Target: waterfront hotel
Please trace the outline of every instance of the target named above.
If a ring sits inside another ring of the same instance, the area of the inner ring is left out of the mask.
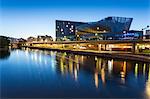
[[[84,40],[115,40],[132,39],[142,39],[143,35],[143,31],[138,31],[130,30],[130,28],[133,18],[119,17],[108,17],[96,22],[78,22],[70,21],[56,20],[56,40],[59,41],[74,41],[79,40],[77,41]]]

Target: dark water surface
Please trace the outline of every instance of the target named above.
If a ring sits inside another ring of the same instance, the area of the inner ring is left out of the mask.
[[[114,59],[95,57],[97,56],[91,56],[75,55],[73,54],[49,51],[25,49],[19,50],[20,49],[16,50],[8,51],[0,54],[0,88],[1,98],[57,98],[61,97],[70,98],[70,97],[77,98],[98,98],[96,97],[105,98],[145,98],[150,99],[150,63],[145,63],[133,61]]]

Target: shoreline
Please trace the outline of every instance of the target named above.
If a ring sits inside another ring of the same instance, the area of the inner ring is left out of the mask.
[[[26,46],[22,46],[24,47],[33,49],[48,50],[55,51],[64,52],[76,54],[85,55],[95,56],[102,57],[114,58],[121,59],[129,60],[138,61],[146,62],[150,63],[150,56],[148,55],[141,55],[137,54],[125,53],[102,53],[94,51],[79,50],[74,50],[62,49],[50,48],[36,47]]]

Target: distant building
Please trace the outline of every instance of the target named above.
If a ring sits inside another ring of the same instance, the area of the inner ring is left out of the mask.
[[[50,36],[46,35],[44,36],[39,36],[37,37],[37,41],[44,42],[54,41],[52,40],[54,39]]]
[[[30,42],[37,41],[37,38],[33,37],[28,37],[27,40],[27,42]]]
[[[26,42],[26,40],[22,38],[15,38],[9,37],[10,43],[15,43],[22,42]]]
[[[37,38],[35,37],[31,37],[27,38],[27,42],[46,42],[53,41],[53,38],[50,36],[46,35],[44,36],[37,36]]]
[[[59,41],[64,41],[69,40],[67,41],[84,40],[103,40],[116,39],[120,39],[116,37],[124,33],[122,32],[126,32],[129,31],[131,23],[133,19],[134,18],[118,17],[108,17],[96,22],[80,22],[66,21],[56,20],[56,40]]]
[[[145,34],[146,39],[150,39],[150,30],[146,30],[146,36]]]

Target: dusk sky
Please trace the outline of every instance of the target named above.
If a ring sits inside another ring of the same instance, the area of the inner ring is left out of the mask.
[[[140,30],[147,25],[150,25],[150,0],[0,0],[1,5],[0,9],[0,27],[3,29],[0,29],[0,35],[4,35],[7,36],[20,38],[21,37],[26,38],[30,36],[45,35],[50,35],[54,37],[55,37],[55,20],[69,20],[76,21],[91,22],[98,21],[106,17],[111,16],[131,17],[133,18],[133,22],[131,26],[131,29],[136,30]]]

